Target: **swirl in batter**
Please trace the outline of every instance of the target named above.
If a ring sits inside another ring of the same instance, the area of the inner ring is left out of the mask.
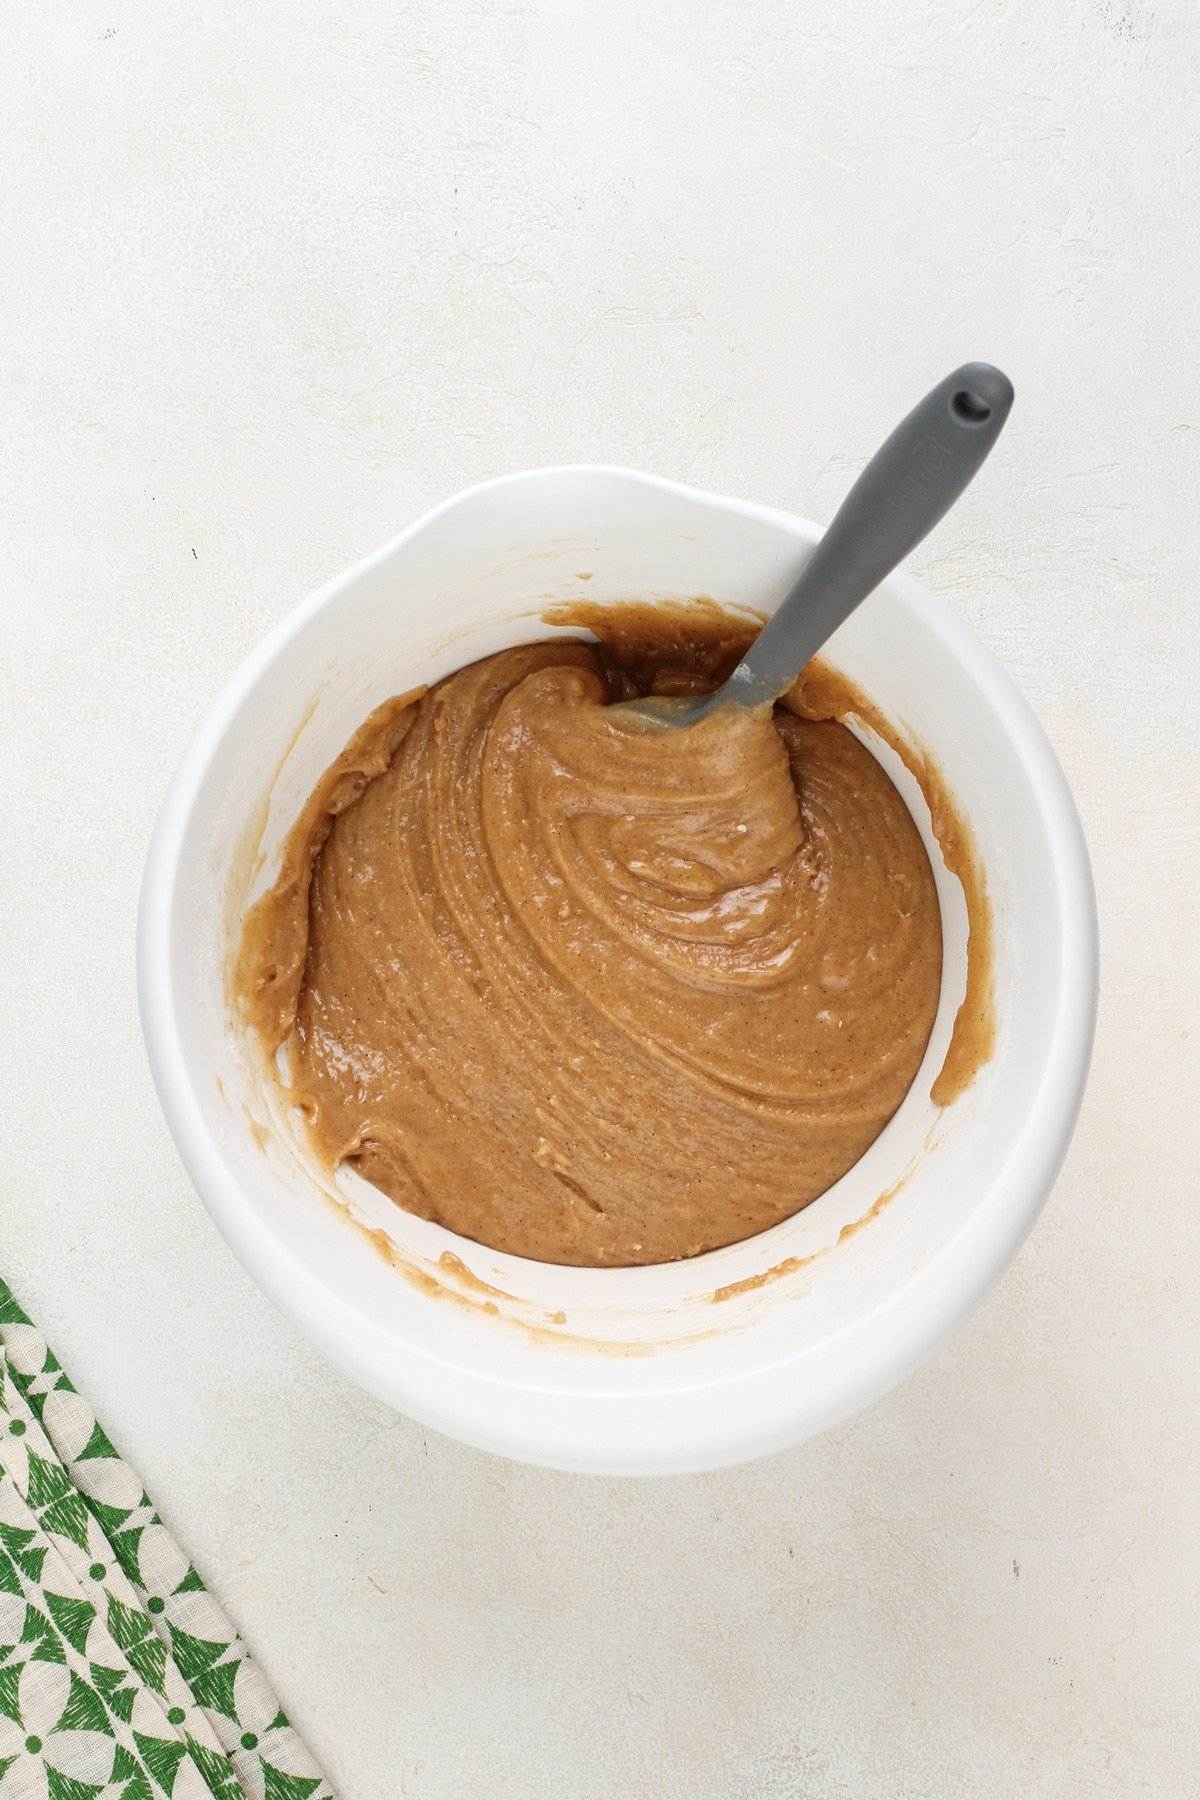
[[[285,1043],[293,1093],[326,1165],[349,1164],[402,1207],[496,1249],[564,1265],[648,1264],[692,1256],[763,1231],[805,1206],[856,1163],[901,1103],[921,1062],[938,1005],[942,950],[939,906],[927,853],[902,798],[865,746],[840,722],[802,717],[804,689],[773,712],[728,710],[683,731],[663,731],[610,708],[615,697],[712,685],[753,633],[725,618],[672,629],[670,614],[630,608],[605,647],[560,638],[496,654],[374,714],[323,782],[286,848],[279,881],[248,917],[237,975],[242,1004],[269,1054]]]

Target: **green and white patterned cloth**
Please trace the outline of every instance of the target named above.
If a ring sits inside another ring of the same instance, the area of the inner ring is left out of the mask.
[[[244,1800],[333,1800],[332,1792],[239,1637],[163,1524],[135,1474],[121,1458],[4,1282],[0,1279],[0,1800]]]

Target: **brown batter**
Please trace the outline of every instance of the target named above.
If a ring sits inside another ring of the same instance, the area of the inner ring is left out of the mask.
[[[814,664],[785,708],[719,714],[685,731],[660,732],[607,707],[632,692],[705,689],[724,677],[755,631],[708,604],[677,611],[630,606],[573,615],[604,639],[603,647],[560,639],[499,653],[375,712],[323,780],[286,846],[279,882],[248,916],[235,979],[241,1005],[269,1055],[286,1043],[294,1098],[328,1167],[347,1162],[404,1208],[497,1249],[559,1264],[624,1265],[680,1259],[748,1237],[794,1214],[855,1164],[900,1104],[920,1064],[939,1001],[941,921],[929,859],[903,801],[874,757],[831,714],[837,679]]]

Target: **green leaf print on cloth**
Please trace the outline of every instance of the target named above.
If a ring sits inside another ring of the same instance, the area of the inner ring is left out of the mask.
[[[0,1800],[227,1800],[335,1800],[331,1790],[244,1645],[162,1523],[136,1475],[120,1457],[5,1283],[0,1279]]]

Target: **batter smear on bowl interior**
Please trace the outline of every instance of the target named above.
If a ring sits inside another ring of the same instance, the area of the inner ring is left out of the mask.
[[[610,710],[614,698],[710,688],[726,676],[757,628],[710,605],[576,609],[601,644],[558,638],[495,654],[374,713],[323,780],[285,846],[279,879],[246,918],[234,981],[241,1008],[269,1056],[285,1045],[291,1097],[302,1109],[314,1149],[329,1167],[347,1162],[402,1207],[496,1249],[557,1264],[646,1265],[691,1256],[759,1233],[806,1206],[858,1160],[904,1099],[922,1059],[938,1005],[943,943],[930,860],[901,796],[866,747],[829,713],[830,672],[814,665],[775,713],[727,710],[684,730],[666,732]]]

